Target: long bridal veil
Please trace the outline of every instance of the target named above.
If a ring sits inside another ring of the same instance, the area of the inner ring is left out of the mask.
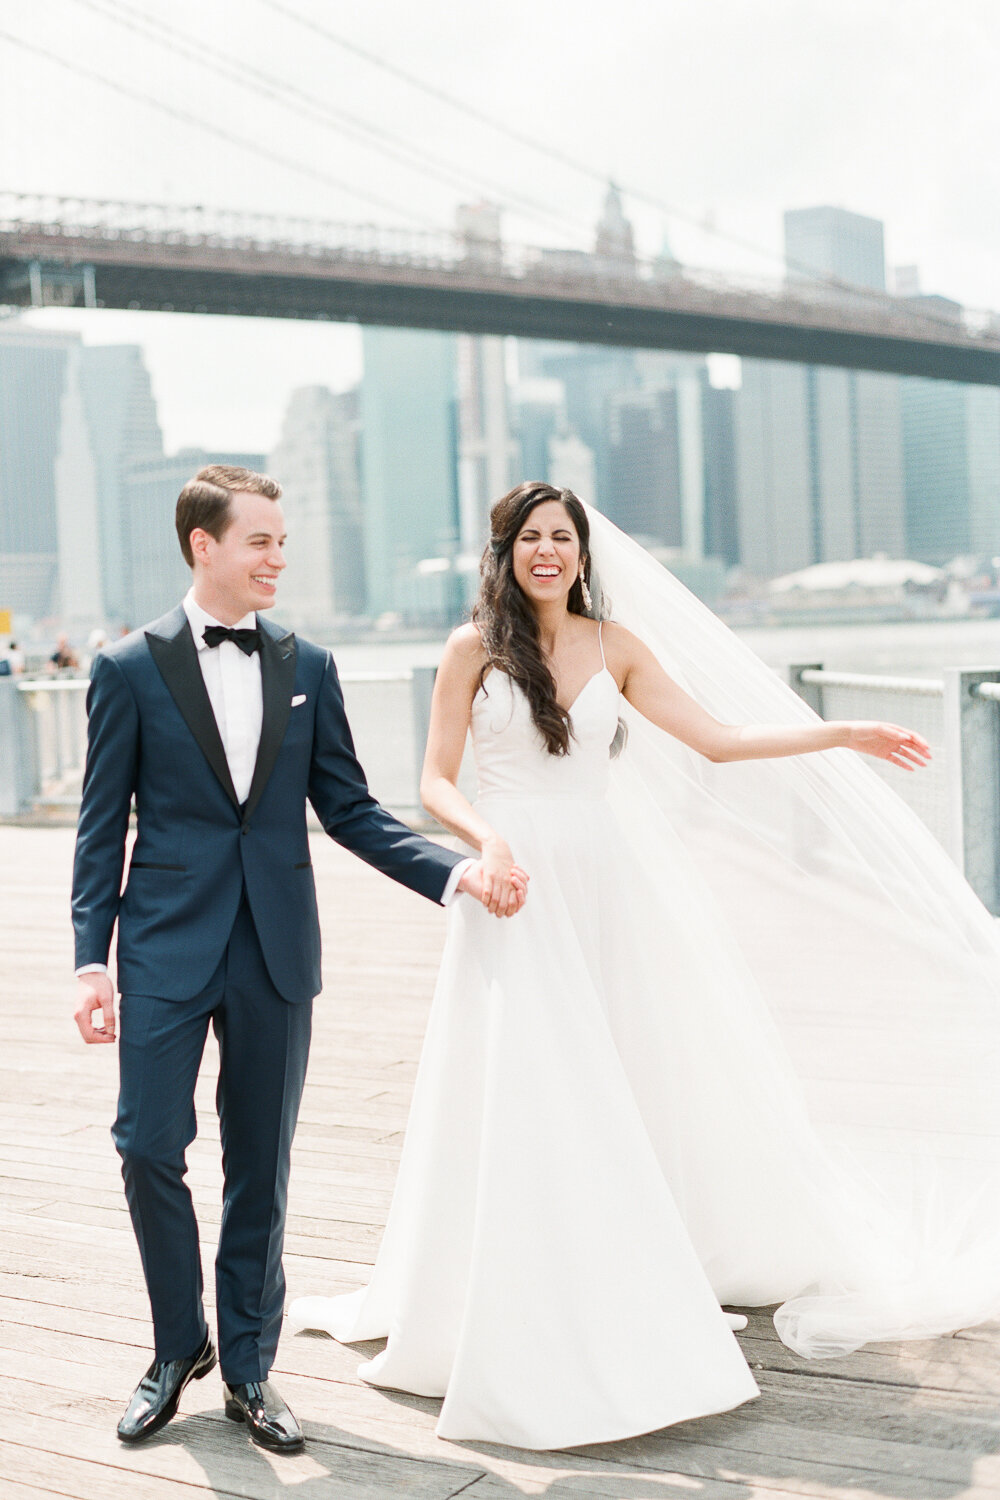
[[[699,942],[732,981],[687,997],[690,1068],[671,1068],[671,1088],[686,1088],[685,1117],[715,1141],[730,1165],[711,1182],[725,1204],[707,1204],[704,1184],[672,1183],[720,1300],[739,1304],[781,1302],[774,1321],[784,1342],[808,1358],[843,1353],[870,1340],[928,1337],[1000,1315],[1000,941],[996,926],[944,851],[897,795],[854,753],[844,750],[770,761],[712,766],[626,708],[628,747],[615,763],[612,794],[644,880],[683,906]],[[640,635],[672,677],[723,722],[810,722],[814,713],[661,565],[593,509],[589,509],[597,610]]]

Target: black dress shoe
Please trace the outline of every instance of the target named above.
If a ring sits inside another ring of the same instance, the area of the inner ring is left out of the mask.
[[[190,1380],[203,1378],[216,1364],[216,1354],[208,1332],[196,1353],[185,1358],[166,1362],[154,1362],[140,1381],[117,1428],[118,1437],[125,1443],[136,1443],[150,1436],[164,1426],[176,1414],[181,1393]]]
[[[304,1444],[304,1435],[294,1415],[271,1384],[267,1380],[231,1386],[224,1382],[226,1416],[234,1421],[247,1423],[252,1441],[273,1451],[288,1452],[300,1450]]]

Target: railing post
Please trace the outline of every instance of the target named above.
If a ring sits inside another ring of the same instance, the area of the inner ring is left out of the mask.
[[[805,671],[822,670],[822,663],[797,663],[786,666],[786,679],[789,685],[818,716],[823,717],[823,689],[821,684],[809,684],[801,682],[801,673]]]
[[[944,674],[944,731],[946,763],[953,771],[948,780],[953,856],[972,887],[991,913],[1000,916],[1000,727],[997,720],[1000,704],[975,696],[973,690],[980,683],[1000,681],[1000,669],[947,669]]]
[[[39,773],[30,707],[25,694],[19,692],[15,678],[0,679],[0,817],[15,817],[32,806],[39,792]]]
[[[429,730],[431,702],[437,667],[413,667],[411,675],[411,694],[414,738],[415,776],[414,806],[419,810],[422,806],[419,789],[425,749]]]

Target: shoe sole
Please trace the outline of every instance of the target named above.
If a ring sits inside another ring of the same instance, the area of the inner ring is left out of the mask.
[[[191,1380],[204,1378],[216,1366],[217,1357],[213,1348],[210,1358],[199,1364],[195,1365],[180,1385],[171,1403],[141,1431],[135,1434],[125,1435],[118,1431],[118,1440],[126,1444],[135,1445],[147,1439],[163,1428],[176,1415],[182,1393]]]
[[[259,1434],[255,1427],[247,1421],[245,1412],[239,1404],[227,1399],[225,1405],[225,1416],[230,1420],[237,1423],[243,1423],[248,1426],[251,1441],[271,1452],[284,1453],[300,1452],[305,1444],[304,1436],[294,1442],[286,1443],[269,1439]]]

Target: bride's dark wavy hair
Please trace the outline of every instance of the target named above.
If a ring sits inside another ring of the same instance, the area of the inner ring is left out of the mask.
[[[534,507],[549,501],[558,501],[566,508],[578,537],[585,578],[589,589],[591,569],[589,524],[585,509],[572,491],[536,481],[525,481],[493,504],[490,517],[491,533],[480,564],[481,586],[471,615],[479,630],[488,657],[480,678],[481,685],[490,668],[498,668],[520,686],[528,700],[532,720],[542,736],[550,754],[563,756],[569,752],[572,729],[569,713],[557,703],[555,682],[542,654],[536,616],[514,576],[512,555],[514,542]],[[584,604],[579,577],[567,596],[568,611],[583,616],[590,614]]]

